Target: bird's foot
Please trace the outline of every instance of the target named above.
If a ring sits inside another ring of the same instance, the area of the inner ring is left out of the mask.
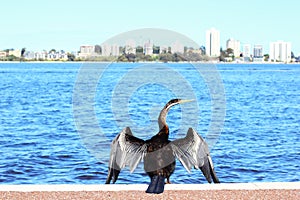
[[[164,183],[167,184],[171,184],[171,183],[169,179],[166,179],[168,180]]]

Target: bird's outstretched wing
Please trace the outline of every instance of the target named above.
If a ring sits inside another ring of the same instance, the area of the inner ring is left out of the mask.
[[[214,183],[219,183],[219,181],[214,170],[212,159],[211,159],[207,143],[204,140],[194,129],[190,128],[189,129],[185,138],[175,140],[170,143],[172,147],[174,155],[176,156],[188,172],[190,172],[191,168],[193,167],[197,169],[200,169],[207,180],[210,184],[212,182],[211,178],[213,179]]]
[[[126,167],[124,166],[129,166],[131,172],[133,172],[141,160],[144,156],[147,150],[147,147],[144,140],[138,138],[133,136],[131,131],[129,127],[126,127],[118,134],[112,142],[111,144],[111,148],[109,165],[109,169],[108,176],[105,184],[109,184],[112,179],[114,184],[115,183],[122,168]]]

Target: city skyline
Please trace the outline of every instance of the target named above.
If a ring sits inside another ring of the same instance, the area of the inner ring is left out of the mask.
[[[284,2],[259,1],[243,2],[234,0],[229,2],[210,2],[199,0],[195,0],[182,3],[175,3],[171,1],[162,1],[154,0],[145,5],[135,0],[128,2],[89,0],[82,2],[52,0],[41,3],[36,0],[18,1],[5,1],[1,3],[2,10],[1,15],[3,20],[1,21],[0,50],[11,48],[20,49],[25,47],[29,50],[38,51],[44,49],[63,49],[67,51],[76,51],[81,44],[101,44],[112,37],[125,32],[142,28],[158,28],[172,30],[187,36],[193,40],[201,46],[205,46],[205,31],[213,27],[220,31],[220,46],[225,50],[227,39],[232,38],[240,41],[242,47],[246,44],[261,44],[266,52],[269,52],[270,43],[279,40],[293,43],[291,49],[295,55],[300,55],[300,46],[299,29],[296,24],[299,17],[299,11],[300,3],[295,0],[288,0]],[[151,14],[144,14],[152,10]]]
[[[65,61],[70,59],[74,62],[74,59],[81,60],[99,59],[103,61],[113,59],[113,57],[120,59],[125,56],[127,59],[129,54],[133,54],[137,56],[139,60],[147,58],[151,60],[150,58],[155,60],[159,58],[158,56],[163,54],[170,53],[174,56],[178,55],[186,56],[187,60],[191,61],[197,59],[197,61],[203,61],[214,60],[218,57],[221,62],[230,62],[234,61],[239,62],[283,62],[287,63],[292,62],[299,62],[300,56],[293,57],[291,50],[291,43],[283,41],[270,42],[270,52],[264,52],[264,46],[257,44],[252,48],[250,44],[245,44],[242,48],[239,41],[231,38],[227,40],[226,50],[221,50],[219,44],[219,38],[220,34],[218,30],[214,29],[211,29],[206,32],[206,41],[208,48],[204,49],[203,46],[199,48],[195,48],[191,46],[187,46],[177,40],[173,42],[171,46],[162,45],[156,45],[150,40],[145,41],[141,45],[141,41],[137,44],[134,39],[126,40],[124,45],[124,41],[118,44],[114,42],[119,40],[112,40],[113,43],[105,43],[101,45],[82,45],[79,47],[79,51],[69,52],[62,50],[51,49],[50,51],[44,50],[37,52],[24,50],[25,48],[13,50],[0,51],[0,58],[3,60],[17,60],[22,57],[23,59],[31,61],[41,61],[46,60]],[[149,57],[143,57],[142,55],[147,56]],[[155,30],[156,33],[159,30]],[[14,56],[15,58],[11,57],[9,56]]]

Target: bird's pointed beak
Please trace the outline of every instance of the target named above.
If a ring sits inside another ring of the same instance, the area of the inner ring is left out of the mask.
[[[179,103],[181,104],[195,101],[195,99],[192,99],[188,100],[181,100]]]

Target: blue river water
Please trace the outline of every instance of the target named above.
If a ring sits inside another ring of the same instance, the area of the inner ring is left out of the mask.
[[[0,63],[0,184],[103,184],[106,180],[111,141],[121,129],[128,125],[132,127],[134,135],[143,139],[148,139],[158,131],[156,120],[160,110],[169,99],[176,97],[197,99],[195,103],[185,107],[178,106],[171,109],[167,120],[171,133],[171,140],[183,137],[190,126],[194,128],[205,138],[211,120],[213,103],[207,84],[191,64],[185,63],[154,64],[128,63],[96,64],[68,63]],[[273,182],[277,181],[296,182],[300,180],[300,65],[272,64],[216,64],[224,89],[226,114],[223,127],[216,144],[211,147],[211,153],[217,174],[221,182]],[[206,183],[202,173],[195,169],[189,174],[178,161],[175,172],[171,177],[171,182],[180,184],[189,183]],[[122,171],[116,183],[148,183],[149,179],[144,172],[141,163],[132,175],[127,167]],[[87,102],[92,104],[87,108],[79,102]],[[81,71],[84,67],[87,71]]]

